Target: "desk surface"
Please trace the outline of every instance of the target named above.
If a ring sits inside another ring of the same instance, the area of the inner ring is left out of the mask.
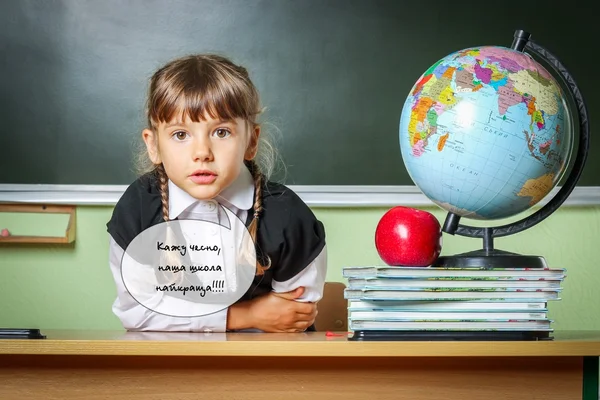
[[[502,342],[476,341],[472,342],[424,341],[389,342],[358,342],[348,341],[345,334],[331,337],[322,332],[291,334],[239,333],[188,333],[55,330],[42,330],[48,339],[0,339],[0,354],[61,355],[128,355],[181,356],[242,356],[343,357],[396,357],[521,356],[600,356],[600,331],[566,331],[553,333],[554,341]]]

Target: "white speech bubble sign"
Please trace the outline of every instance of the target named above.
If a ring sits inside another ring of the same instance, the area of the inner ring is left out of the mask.
[[[176,317],[194,317],[206,315],[225,309],[240,299],[250,287],[256,273],[256,253],[254,243],[247,228],[241,220],[226,208],[219,206],[224,214],[228,227],[213,222],[198,220],[176,220],[160,223],[145,230],[135,237],[128,246],[121,261],[121,276],[126,289],[138,303],[150,310],[160,314]]]

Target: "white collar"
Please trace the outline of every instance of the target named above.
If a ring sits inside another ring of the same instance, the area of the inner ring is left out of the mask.
[[[214,199],[220,203],[224,203],[228,206],[232,206],[240,210],[248,210],[252,208],[254,197],[254,182],[251,174],[247,167],[243,165],[237,178]],[[195,198],[169,180],[169,218],[172,219],[176,218],[185,210],[194,204],[201,201]]]

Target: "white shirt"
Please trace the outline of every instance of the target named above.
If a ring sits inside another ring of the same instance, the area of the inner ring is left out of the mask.
[[[121,276],[121,261],[125,252],[110,236],[109,251],[109,262],[117,290],[117,296],[112,308],[113,312],[121,321],[125,329],[133,331],[180,331],[225,332],[227,320],[227,308],[212,314],[192,318],[171,316],[157,313],[139,304],[126,289]],[[224,224],[225,216],[222,209],[217,203],[227,208],[239,217],[242,221],[246,221],[248,210],[252,209],[254,193],[254,183],[251,175],[247,168],[242,168],[239,177],[215,199],[203,201],[194,198],[173,183],[169,180],[169,218],[204,220]],[[312,262],[296,276],[284,282],[272,281],[273,292],[289,292],[303,285],[305,291],[298,301],[313,302],[319,301],[322,297],[327,267],[327,253],[326,245],[316,259]]]

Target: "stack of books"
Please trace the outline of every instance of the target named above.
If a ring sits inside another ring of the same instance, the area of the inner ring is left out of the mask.
[[[428,267],[347,267],[343,268],[343,276],[348,280],[344,295],[348,302],[348,318],[350,331],[489,331],[552,332],[552,321],[548,317],[547,302],[560,300],[561,285],[565,277],[565,269],[534,269],[520,268],[480,269],[473,268],[459,269]]]

